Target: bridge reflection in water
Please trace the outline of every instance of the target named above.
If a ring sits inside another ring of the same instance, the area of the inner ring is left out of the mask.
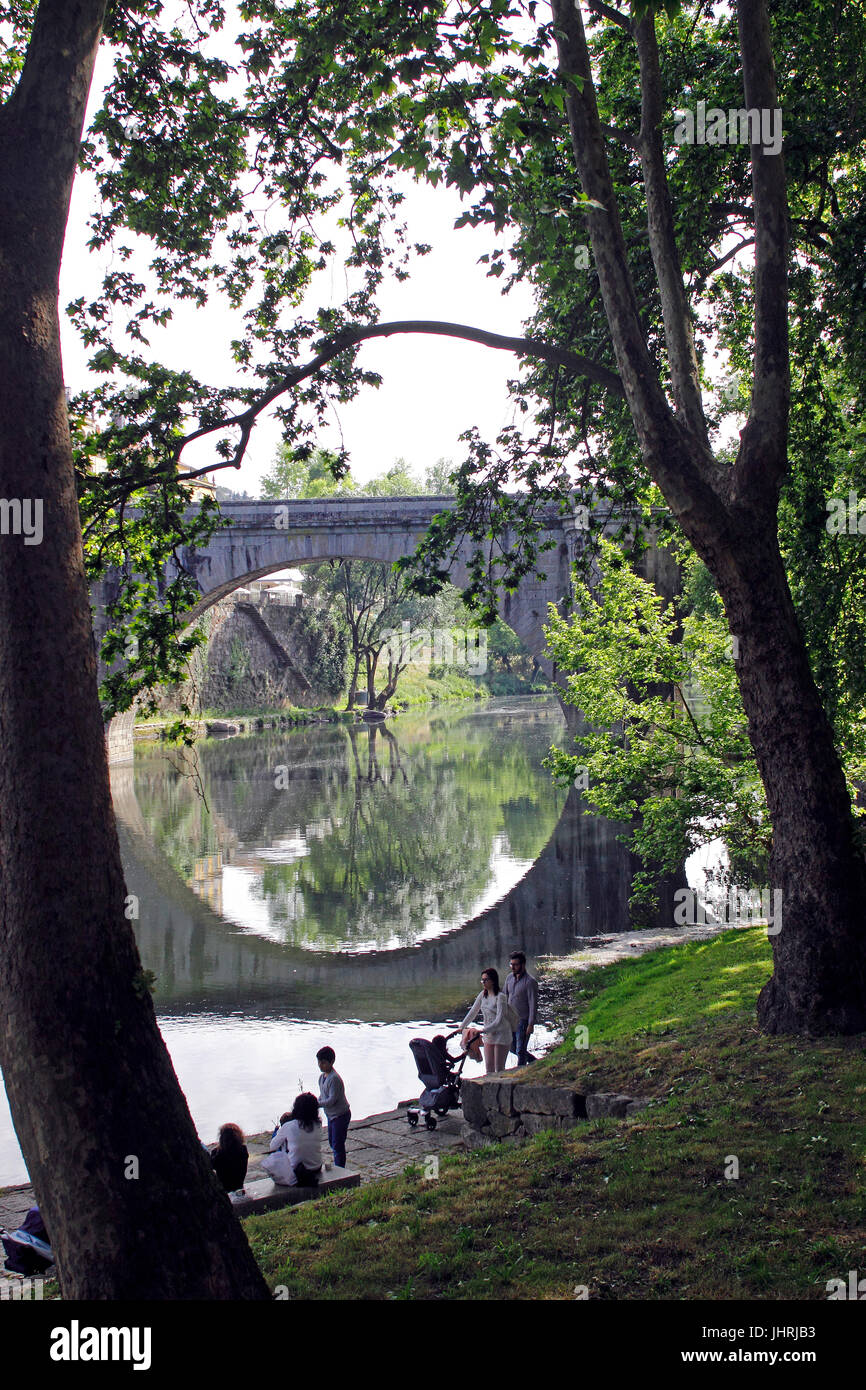
[[[269,820],[271,805],[282,805],[271,787],[243,813],[234,812],[239,828],[221,824],[222,849],[192,856],[185,882],[144,822],[131,767],[113,768],[112,789],[129,892],[137,896],[141,913],[136,929],[144,965],[157,976],[157,1011],[175,1016],[220,1015],[389,1021],[452,1016],[471,996],[481,968],[492,963],[505,970],[510,952],[520,945],[531,958],[574,950],[577,937],[627,930],[632,857],[618,839],[623,827],[583,814],[579,793],[570,790],[549,839],[533,864],[499,901],[430,939],[383,948],[365,940],[359,949],[318,949],[275,939],[266,932],[246,930],[224,917],[223,878],[231,863],[245,865],[244,843],[272,844],[285,823]],[[350,733],[355,770],[368,782],[382,776],[379,761],[393,778],[401,772],[399,738],[375,729]],[[295,771],[301,779],[322,780],[323,768],[300,756]],[[209,788],[214,820],[232,808],[217,788]],[[356,807],[349,792],[344,832]],[[269,778],[274,752],[265,757],[263,778]],[[333,737],[346,739],[343,729],[326,731]],[[386,750],[377,755],[376,737]]]
[[[138,898],[136,931],[145,968],[154,972],[156,1014],[201,1137],[213,1140],[218,1124],[232,1118],[248,1132],[263,1130],[290,1104],[301,1083],[315,1090],[315,1052],[326,1040],[335,1047],[356,1117],[389,1108],[418,1090],[408,1042],[417,1032],[438,1032],[444,1019],[462,1019],[486,964],[506,971],[511,950],[521,946],[529,957],[571,951],[580,936],[627,929],[631,860],[617,838],[622,828],[582,814],[579,795],[556,792],[540,762],[551,741],[564,741],[562,714],[555,702],[513,700],[401,719],[377,732],[327,725],[203,746],[201,760],[206,806],[190,781],[173,773],[160,750],[139,750],[135,765],[112,768],[112,791],[129,893]],[[26,1181],[24,1162],[0,1091],[0,1184]],[[286,765],[288,788],[275,787],[274,764]],[[510,855],[490,849],[505,841]],[[491,903],[501,883],[511,886]]]

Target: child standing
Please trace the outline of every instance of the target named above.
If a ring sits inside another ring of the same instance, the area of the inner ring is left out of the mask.
[[[351,1116],[350,1106],[346,1098],[343,1080],[334,1069],[335,1053],[331,1047],[325,1046],[317,1052],[317,1060],[321,1074],[319,1085],[319,1103],[323,1109],[327,1120],[328,1140],[332,1150],[335,1166],[346,1168],[346,1138]]]

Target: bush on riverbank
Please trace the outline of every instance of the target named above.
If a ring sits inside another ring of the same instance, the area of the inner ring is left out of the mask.
[[[864,1179],[862,1116],[866,1079],[863,1039],[767,1038],[755,1028],[755,996],[770,972],[770,948],[762,928],[729,931],[712,940],[657,952],[569,978],[579,1024],[589,1029],[589,1050],[574,1049],[572,1029],[558,1051],[532,1069],[540,1079],[652,1097],[653,1105],[633,1121],[595,1120],[567,1134],[545,1133],[524,1144],[440,1159],[438,1180],[425,1180],[423,1168],[297,1209],[251,1219],[246,1229],[269,1284],[284,1284],[292,1298],[503,1299],[571,1298],[584,1285],[591,1299],[826,1299],[826,1281],[866,1267],[863,1217]],[[738,1159],[739,1178],[726,1177],[732,1155]]]

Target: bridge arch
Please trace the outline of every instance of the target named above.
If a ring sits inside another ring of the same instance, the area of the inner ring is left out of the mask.
[[[222,511],[231,524],[213,536],[206,547],[182,552],[182,561],[195,576],[203,595],[190,614],[191,621],[234,589],[283,568],[301,567],[337,559],[373,561],[388,565],[414,552],[436,514],[454,506],[452,497],[390,498],[275,502],[246,502],[223,504]],[[555,544],[544,556],[546,577],[528,576],[514,594],[503,594],[498,605],[500,615],[549,674],[553,668],[544,655],[544,625],[548,619],[548,604],[559,604],[570,594],[570,569],[573,552],[564,526],[569,521],[552,508],[544,533]],[[472,546],[463,543],[450,567],[449,580],[459,588],[467,586]]]
[[[204,547],[181,549],[181,564],[197,581],[202,598],[188,616],[191,623],[213,604],[243,584],[285,568],[299,567],[332,559],[374,560],[386,564],[413,553],[435,516],[454,507],[453,496],[333,498],[278,501],[245,499],[220,505],[228,524],[215,533]],[[558,606],[571,599],[571,567],[587,536],[573,517],[551,502],[538,511],[538,541],[552,543],[539,557],[539,572],[525,576],[514,593],[500,593],[499,614],[548,675],[556,674],[545,652],[544,629],[551,603]],[[640,570],[665,595],[676,592],[679,572],[670,553],[652,544],[641,559]],[[109,761],[126,761],[132,757],[133,713],[129,712],[112,720],[107,731]],[[109,574],[92,589],[96,646],[106,630],[105,609],[116,583]],[[465,542],[457,550],[448,576],[457,587],[466,587],[473,546]],[[514,538],[506,531],[498,543],[506,549]],[[571,724],[576,712],[566,709]]]

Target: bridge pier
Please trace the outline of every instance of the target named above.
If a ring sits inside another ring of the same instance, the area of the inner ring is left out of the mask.
[[[109,765],[132,763],[134,754],[134,729],[135,717],[133,709],[112,717],[104,727],[107,756]]]

